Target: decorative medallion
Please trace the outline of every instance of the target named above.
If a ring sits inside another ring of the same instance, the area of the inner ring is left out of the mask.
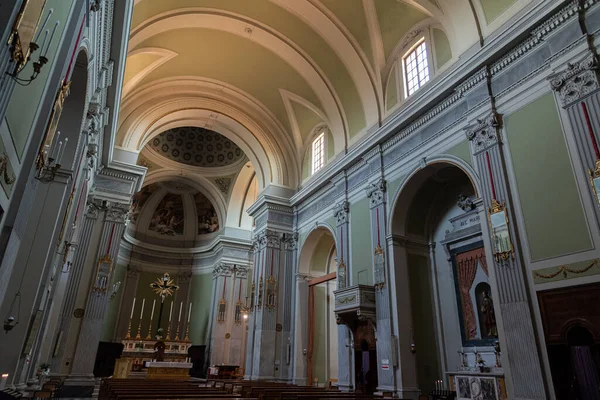
[[[280,323],[276,324],[276,330],[277,332],[281,332],[282,330],[282,324],[278,324]]]
[[[231,338],[231,334],[230,333],[226,333],[225,335],[225,339],[230,339]]]
[[[76,308],[78,309],[75,309],[73,314],[75,318],[79,318],[78,319],[83,317],[85,312],[84,313],[84,309],[80,308]]]

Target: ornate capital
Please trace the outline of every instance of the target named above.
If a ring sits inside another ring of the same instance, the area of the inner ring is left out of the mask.
[[[337,226],[344,224],[348,222],[349,212],[349,202],[345,201],[336,204],[333,209],[334,215],[337,221]]]
[[[467,138],[471,141],[474,154],[500,143],[499,129],[501,126],[501,115],[493,111],[489,116],[483,119],[477,119],[476,122],[465,128]]]
[[[94,102],[89,102],[88,109],[85,124],[85,130],[92,138],[90,139],[94,140],[96,136],[100,133],[103,127],[102,120],[102,107],[100,103]]]
[[[579,100],[600,87],[598,79],[598,71],[599,65],[598,61],[594,55],[591,54],[581,61],[573,64],[568,63],[566,70],[550,78],[550,83],[553,89],[557,91],[564,108]]]
[[[298,238],[299,236],[297,232],[295,232],[291,234],[283,234],[283,238],[282,239],[284,243],[286,251],[287,250],[295,250],[297,247],[298,242]]]
[[[234,270],[236,279],[237,278],[245,279],[248,277],[249,267],[250,266],[236,265]]]
[[[124,224],[128,220],[129,212],[129,206],[125,204],[117,203],[109,205],[106,211],[106,220],[112,222]]]
[[[263,248],[267,247],[272,248],[280,248],[281,242],[281,234],[276,231],[266,229],[258,235],[258,239],[260,243],[260,247]]]
[[[186,272],[182,272],[177,275],[177,280],[179,284],[184,283],[189,283],[191,280],[192,276],[192,272],[190,271],[184,271]]]
[[[385,201],[385,193],[387,188],[385,179],[379,179],[378,181],[370,184],[369,185],[366,190],[366,194],[370,201],[370,207],[373,208],[381,204]]]
[[[85,214],[87,218],[96,219],[98,218],[99,211],[101,210],[101,206],[96,203],[98,202],[90,198],[89,197],[86,203],[86,210]]]
[[[219,262],[215,267],[213,271],[213,277],[224,276],[232,276],[234,271],[235,266],[236,265],[223,262]]]
[[[127,277],[133,279],[134,279],[138,278],[140,271],[139,267],[135,266],[128,265],[127,270]]]

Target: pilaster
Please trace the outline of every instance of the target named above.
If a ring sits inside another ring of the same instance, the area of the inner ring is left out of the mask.
[[[492,284],[492,294],[496,300],[494,304],[499,321],[501,345],[509,360],[508,372],[510,397],[517,399],[546,399],[546,394],[542,369],[542,358],[535,334],[534,319],[530,308],[524,262],[516,229],[516,220],[511,199],[501,138],[502,116],[493,111],[488,116],[471,124],[466,130],[475,166],[483,182],[482,197],[488,213],[492,206],[492,200],[506,204],[510,233],[515,255],[497,263],[488,248],[488,262]],[[481,217],[487,219],[487,215]]]
[[[92,275],[84,311],[81,327],[73,361],[73,366],[70,377],[66,383],[70,385],[80,385],[84,386],[93,385],[94,380],[93,371],[99,342],[102,329],[102,325],[109,298],[109,289],[112,282],[112,273],[117,259],[120,242],[125,228],[125,224],[128,212],[128,205],[120,203],[113,203],[104,209],[104,217],[100,242],[98,248],[92,250],[95,255],[91,264],[86,266],[94,271]]]
[[[336,248],[338,260],[337,275],[337,290],[345,288],[351,284],[351,271],[349,265],[349,236],[350,210],[348,201],[344,200],[335,205],[333,209],[333,213],[336,220]],[[348,391],[354,389],[354,366],[352,341],[349,328],[343,324],[338,324],[338,387],[342,390]]]

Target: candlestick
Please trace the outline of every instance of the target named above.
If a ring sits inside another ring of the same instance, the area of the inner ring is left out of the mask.
[[[53,12],[53,9],[51,8],[48,13],[42,25],[39,29],[39,33],[37,39],[35,40],[39,41],[39,35],[41,35],[41,33],[45,28],[47,24],[49,19]],[[43,45],[39,48],[42,49],[43,49]],[[47,33],[47,30],[46,31]],[[45,41],[44,42],[45,44]]]
[[[168,325],[167,334],[165,340],[168,341],[170,340],[171,324],[171,319],[172,315],[173,305],[174,302],[172,300],[170,308],[169,321]]]
[[[39,47],[43,49],[46,43],[47,39],[47,38],[49,31],[46,29],[44,33],[44,36],[42,44],[42,45]],[[41,32],[40,33],[41,35]],[[39,40],[39,37],[38,38]]]
[[[152,339],[151,338],[152,327],[154,308],[155,310],[155,305],[156,299],[154,299],[152,308],[150,321],[148,330],[146,338],[148,340]]]
[[[172,300],[170,308],[169,321],[170,323],[172,318],[173,303],[174,303]]]
[[[45,58],[51,45],[56,31],[59,25],[59,21],[56,21],[50,39],[43,55]]]
[[[181,321],[181,317],[182,309],[183,302],[180,302],[180,308],[179,312],[178,321],[179,322]]]
[[[143,312],[145,304],[145,298],[143,298],[141,310],[140,317],[140,321],[143,317]]]
[[[187,322],[189,326],[191,314],[192,304],[190,301],[188,314],[188,318]]]
[[[134,296],[131,312],[130,319],[133,317],[134,310],[136,299]]]
[[[127,339],[127,340],[131,339],[131,317],[128,324],[127,333],[125,339]]]
[[[56,164],[59,165],[60,165],[65,151],[67,146],[68,138],[65,138],[64,143],[64,145],[61,150],[59,147],[59,153],[57,157]]]
[[[186,342],[190,342],[189,337],[189,322],[186,328],[186,331],[184,341]]]

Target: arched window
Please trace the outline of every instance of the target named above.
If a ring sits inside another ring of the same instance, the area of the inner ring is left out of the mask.
[[[427,49],[425,38],[418,40],[403,57],[403,63],[405,87],[406,98],[414,93],[428,81],[430,76]]]
[[[313,140],[312,145],[312,174],[316,173],[319,170],[324,166],[325,146],[325,132],[323,131]]]

